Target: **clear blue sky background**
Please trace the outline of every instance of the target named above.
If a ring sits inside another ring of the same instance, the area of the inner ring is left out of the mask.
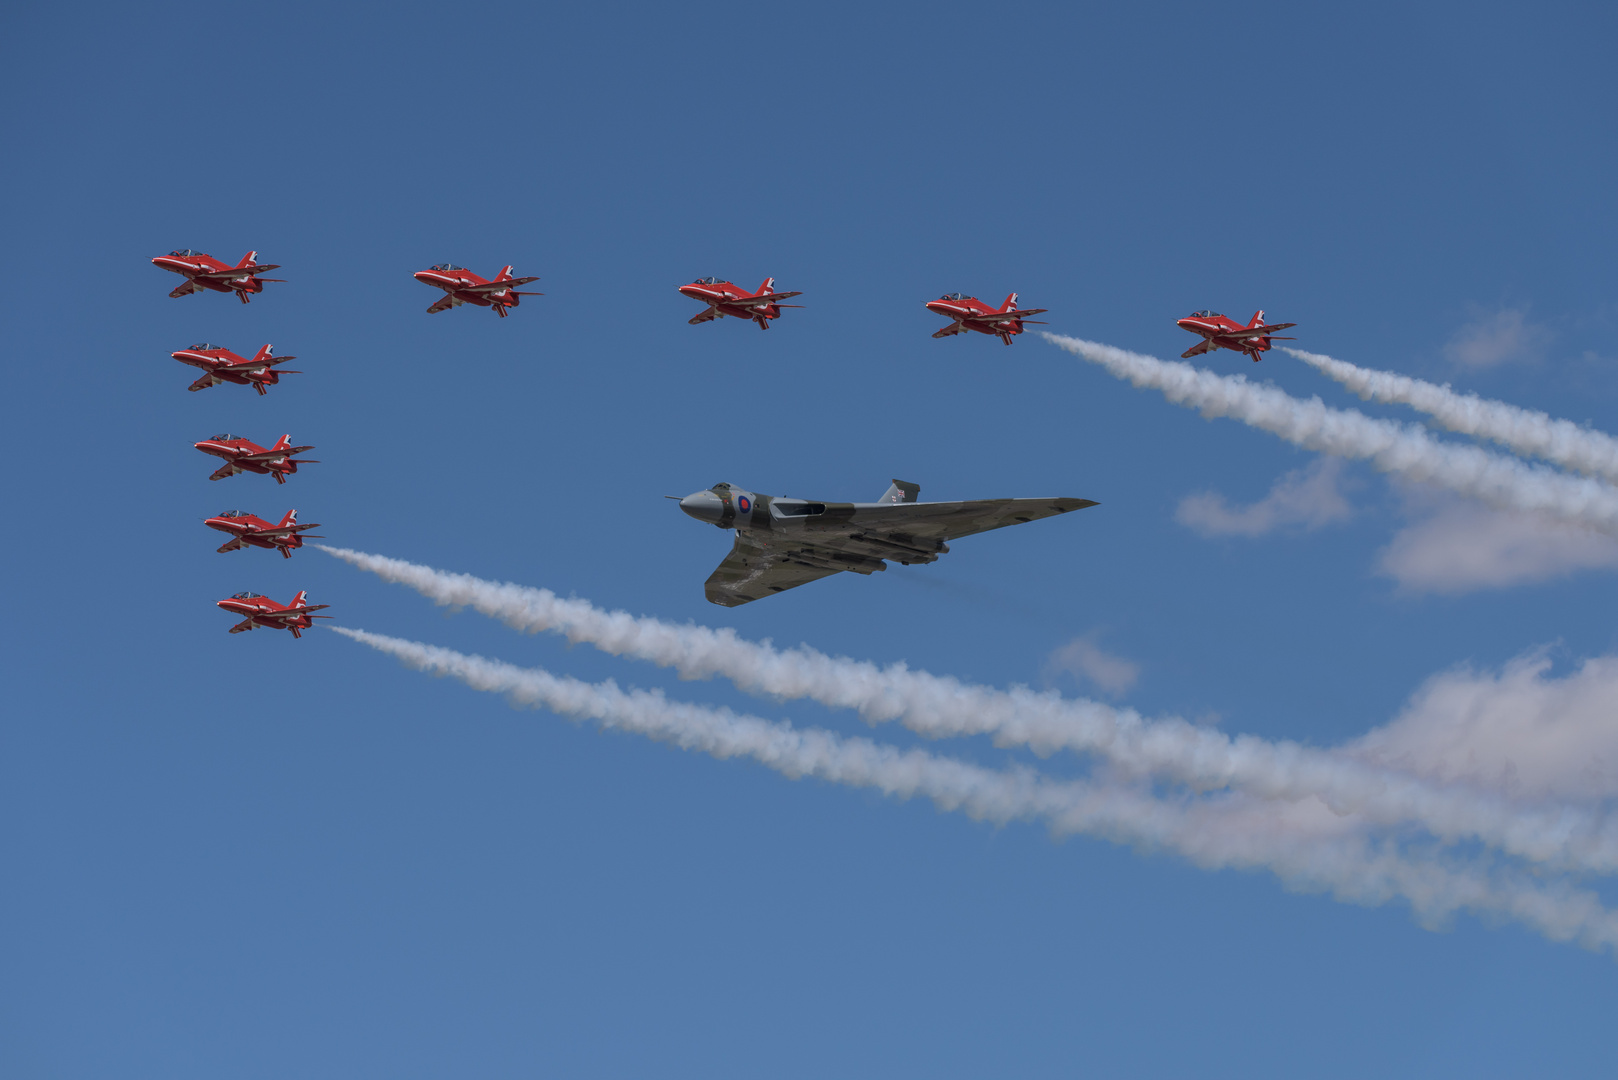
[[[1618,964],[1509,926],[1422,930],[1398,904],[1371,910],[1288,893],[1264,873],[1204,872],[1174,857],[962,818],[577,726],[417,674],[329,633],[231,635],[213,600],[245,588],[283,599],[302,587],[346,624],[853,732],[852,716],[763,702],[439,609],[314,552],[221,554],[201,518],[230,506],[274,518],[293,505],[335,543],[577,594],[609,606],[995,683],[1044,685],[1050,652],[1084,634],[1143,667],[1126,704],[1326,746],[1385,722],[1428,674],[1552,644],[1561,663],[1614,648],[1610,574],[1452,597],[1403,594],[1374,565],[1403,519],[1399,495],[1370,471],[1350,471],[1355,517],[1331,529],[1209,541],[1174,522],[1179,499],[1210,488],[1247,503],[1310,458],[1261,433],[1168,406],[1037,340],[935,339],[924,300],[953,289],[1048,308],[1053,329],[1170,357],[1189,344],[1172,319],[1199,307],[1298,321],[1302,346],[1617,427],[1612,11],[1599,5],[244,5],[19,7],[0,41],[6,494],[0,804],[0,1073],[17,1077],[1485,1076],[1611,1076]],[[662,500],[724,479],[765,493],[874,499],[894,476],[921,483],[924,498],[1072,495],[1101,501],[1085,513],[963,541],[937,566],[837,578],[733,612],[706,604],[701,585],[730,542]],[[504,321],[469,307],[432,317],[412,271],[446,259],[488,274],[509,261],[546,291]],[[245,307],[219,294],[166,299],[177,280],[146,261],[179,246],[233,260],[255,247],[288,278]],[[171,350],[205,339],[246,353],[269,340],[303,371],[263,398],[231,386],[192,395]],[[1542,332],[1543,360],[1463,377],[1444,364],[1443,344],[1472,318],[1497,309],[1523,310]],[[675,285],[709,273],[805,293],[768,334],[732,321],[695,327]],[[218,431],[316,444],[320,461],[282,488],[253,475],[213,483],[192,441]],[[1296,393],[1349,398],[1279,353],[1257,370]],[[952,750],[992,764],[1016,756],[970,743]]]

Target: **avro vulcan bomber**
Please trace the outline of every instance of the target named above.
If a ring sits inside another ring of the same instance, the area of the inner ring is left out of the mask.
[[[705,583],[707,600],[731,608],[846,570],[865,575],[886,569],[886,559],[904,564],[931,563],[950,550],[946,541],[1097,505],[1094,501],[1076,498],[1008,499],[918,503],[919,485],[896,480],[879,501],[872,503],[827,503],[755,494],[723,482],[679,500],[682,511],[695,518],[737,532],[732,551]]]

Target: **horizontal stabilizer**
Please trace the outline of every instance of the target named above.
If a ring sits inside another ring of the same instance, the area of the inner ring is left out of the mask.
[[[279,364],[295,359],[295,354],[285,356],[272,356],[259,359],[250,359],[227,365],[218,370],[232,370],[271,366]]]
[[[313,445],[308,446],[290,447],[275,449],[254,454],[241,456],[237,460],[241,462],[266,463],[314,449]]]
[[[528,277],[513,278],[485,283],[480,285],[459,286],[459,291],[470,292],[485,292],[498,291],[533,282],[539,280],[539,277],[532,276]]]
[[[1237,338],[1271,336],[1273,331],[1290,328],[1298,325],[1293,323],[1269,325],[1224,332],[1219,336]]]
[[[725,300],[725,303],[734,306],[759,306],[774,303],[801,295],[801,291],[790,291],[792,292],[771,293],[754,296],[739,297]]]
[[[278,264],[269,264],[260,266],[248,266],[196,274],[197,278],[222,279],[250,276],[280,268]]]

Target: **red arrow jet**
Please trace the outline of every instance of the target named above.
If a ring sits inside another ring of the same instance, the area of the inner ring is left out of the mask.
[[[216,550],[220,553],[239,550],[249,545],[271,550],[279,550],[284,558],[291,558],[292,550],[303,546],[305,538],[301,532],[320,526],[316,524],[296,524],[296,512],[295,508],[286,514],[278,526],[244,511],[228,510],[204,521],[208,527],[230,534],[232,538]],[[322,538],[312,534],[309,538]]]
[[[259,395],[266,395],[268,386],[277,384],[281,375],[301,373],[294,371],[276,371],[273,366],[292,360],[294,356],[273,357],[271,345],[265,344],[250,361],[221,346],[208,343],[199,343],[171,354],[173,359],[203,370],[205,374],[192,383],[187,389],[194,392],[226,382],[253,386]]]
[[[151,260],[155,266],[186,276],[186,283],[174,289],[168,296],[178,297],[205,290],[221,292],[235,292],[243,304],[250,302],[250,293],[261,292],[265,281],[284,282],[284,279],[257,278],[257,274],[279,268],[277,264],[260,265],[255,262],[257,252],[249,251],[236,267],[231,267],[207,254],[185,248]]]
[[[512,277],[512,265],[505,265],[493,281],[486,280],[462,267],[444,263],[414,274],[415,279],[443,290],[446,295],[426,309],[427,313],[438,313],[466,303],[492,308],[499,317],[505,318],[509,309],[518,306],[522,295],[544,295],[538,292],[517,292],[515,286],[538,281],[538,277]]]
[[[762,329],[769,329],[769,321],[778,318],[782,307],[800,308],[804,305],[783,304],[779,301],[802,295],[801,292],[773,292],[773,277],[766,278],[755,293],[748,293],[731,282],[713,277],[705,277],[677,288],[683,295],[707,304],[708,309],[687,321],[691,326],[727,316],[754,321]]]
[[[1007,345],[1012,344],[1012,337],[1024,333],[1023,322],[1044,323],[1039,320],[1028,320],[1027,316],[1042,313],[1049,309],[1017,309],[1017,293],[1009,294],[999,309],[994,309],[976,298],[958,292],[944,295],[936,300],[926,302],[926,307],[935,313],[953,319],[951,325],[932,334],[933,338],[943,338],[971,330],[999,337]]]
[[[1274,331],[1294,327],[1294,323],[1266,325],[1263,321],[1264,311],[1259,310],[1245,328],[1224,315],[1204,309],[1176,321],[1179,327],[1202,336],[1205,340],[1182,353],[1182,359],[1206,353],[1215,348],[1223,348],[1249,355],[1254,362],[1259,361],[1261,352],[1270,350]],[[1281,340],[1296,340],[1289,336],[1282,336]]]
[[[205,453],[224,459],[226,463],[209,476],[209,480],[218,480],[244,471],[273,476],[277,483],[285,483],[286,476],[296,473],[300,464],[320,463],[314,460],[298,459],[293,455],[313,449],[313,446],[290,446],[290,435],[283,435],[271,448],[267,450],[247,440],[230,434],[219,434],[194,444],[195,448]]]
[[[301,630],[311,628],[313,618],[328,619],[332,617],[311,614],[330,607],[330,605],[306,605],[306,591],[299,591],[288,605],[282,605],[254,592],[240,592],[216,603],[219,608],[247,617],[228,631],[232,634],[264,627],[289,630],[295,638],[301,638]]]

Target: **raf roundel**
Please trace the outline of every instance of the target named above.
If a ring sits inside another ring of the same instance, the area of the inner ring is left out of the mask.
[[[751,500],[746,496],[738,496],[738,508],[741,513],[751,513]]]

